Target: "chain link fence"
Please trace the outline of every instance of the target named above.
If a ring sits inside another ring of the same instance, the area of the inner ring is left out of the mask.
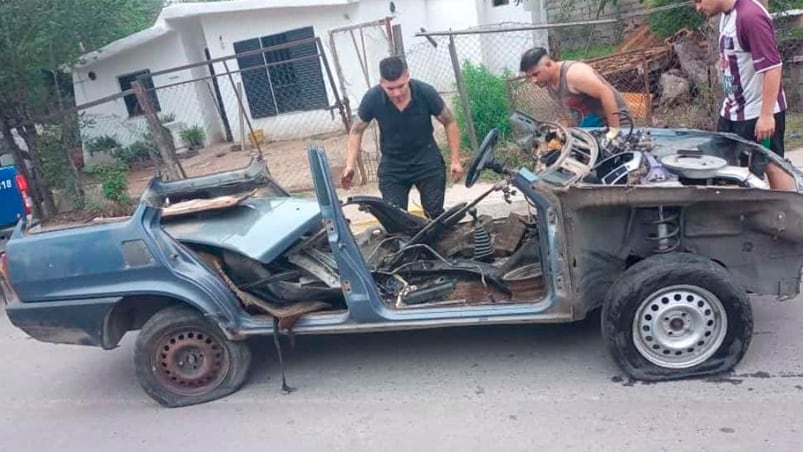
[[[146,180],[158,169],[170,174],[166,160],[173,158],[179,161],[178,177],[189,177],[244,167],[255,153],[265,157],[270,173],[290,191],[304,191],[312,188],[306,150],[308,144],[314,142],[325,147],[334,166],[343,165],[350,117],[335,80],[335,76],[318,38],[303,38],[288,43],[248,42],[234,44],[238,54],[158,72],[133,74],[129,77],[131,85],[118,96],[78,108],[83,119],[81,130],[86,156],[95,163],[121,161],[142,177],[135,176],[130,190],[135,197]],[[128,81],[122,78],[123,88],[128,87]]]
[[[420,42],[406,53],[413,74],[434,85],[449,98],[460,123],[463,147],[473,149],[493,127],[505,132],[509,130],[508,117],[514,111],[521,111],[541,120],[574,122],[572,112],[566,111],[552,99],[547,90],[528,82],[518,70],[520,58],[524,51],[535,46],[545,47],[555,59],[586,61],[624,96],[628,103],[636,126],[674,127],[714,129],[723,96],[718,77],[718,17],[706,21],[689,3],[669,0],[651,2],[656,8],[634,10],[627,14],[596,14],[590,9],[584,13],[572,10],[572,18],[591,16],[591,20],[540,25],[506,23],[458,31],[418,33],[429,42]],[[803,146],[799,136],[803,103],[801,99],[801,66],[803,62],[803,37],[800,11],[775,13],[776,34],[784,65],[784,87],[790,112],[787,129],[792,148]]]
[[[379,83],[379,62],[384,58],[399,51],[402,46],[400,30],[394,28],[392,18],[388,17],[379,20],[361,23],[329,30],[329,44],[328,49],[332,57],[339,88],[350,112],[350,117],[354,117],[357,113],[363,93]],[[358,160],[359,183],[369,183],[377,180],[377,170],[380,158],[379,129],[376,122],[372,122],[364,133]]]
[[[344,165],[348,130],[364,91],[378,83],[378,61],[391,54],[403,54],[414,77],[435,86],[458,118],[466,161],[491,127],[509,131],[508,117],[516,109],[542,120],[568,120],[568,116],[545,90],[525,81],[518,70],[521,53],[534,46],[546,47],[555,58],[587,61],[626,97],[638,126],[714,128],[722,96],[717,73],[718,19],[702,21],[689,4],[671,0],[652,1],[660,7],[613,14],[573,13],[572,22],[548,17],[549,24],[501,23],[461,31],[421,32],[410,42],[401,42],[402,34],[391,18],[330,30],[327,37],[291,36],[284,42],[261,39],[235,44],[235,54],[161,71],[136,73],[120,77],[121,93],[78,106],[76,125],[84,158],[75,159],[77,166],[97,166],[122,161],[128,173],[128,193],[135,199],[156,171],[188,177],[244,167],[254,154],[263,154],[272,175],[289,190],[300,193],[313,187],[305,150],[310,142],[325,147],[336,179]],[[787,116],[787,149],[803,148],[803,100],[801,96],[803,57],[802,13],[779,14],[775,21],[784,67],[784,87],[790,112]],[[357,183],[374,182],[380,157],[378,128],[374,122],[364,136]],[[447,150],[444,129],[435,123],[436,140]],[[177,159],[179,166],[171,169],[166,160]],[[87,193],[100,191],[88,186]]]

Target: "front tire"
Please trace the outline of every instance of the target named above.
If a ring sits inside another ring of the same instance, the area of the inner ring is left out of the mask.
[[[137,378],[144,391],[152,398],[166,407],[182,407],[206,402],[221,398],[239,390],[247,377],[252,355],[245,342],[234,342],[225,338],[217,326],[204,319],[199,311],[183,306],[174,306],[163,309],[150,318],[143,327],[136,341],[134,358]]]
[[[610,289],[603,306],[602,329],[609,353],[617,363],[631,378],[648,381],[656,381],[713,375],[732,370],[742,359],[752,338],[753,324],[752,312],[746,292],[736,284],[726,270],[709,259],[686,253],[672,253],[649,257],[626,270]]]

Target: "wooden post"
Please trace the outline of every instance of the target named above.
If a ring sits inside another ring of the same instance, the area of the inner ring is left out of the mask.
[[[245,112],[242,108],[238,108],[239,116],[240,135],[241,149],[242,151],[246,151],[248,148],[248,141],[246,136],[245,127]],[[236,85],[237,94],[238,98],[241,98],[243,94],[242,83],[238,81]]]
[[[180,173],[177,167],[177,163],[174,158],[174,154],[170,148],[173,144],[171,140],[168,144],[168,140],[163,131],[153,105],[144,88],[139,80],[135,80],[132,84],[133,89],[139,105],[140,105],[148,122],[149,128],[154,137],[167,173],[169,180],[176,180],[180,179]]]
[[[454,35],[450,33],[449,38],[449,52],[455,76],[458,91],[461,101],[461,105],[463,110],[469,137],[473,152],[476,153],[479,147],[477,134],[475,129],[470,107],[469,100],[465,86],[461,68],[455,44]]]
[[[223,64],[230,82],[231,87],[235,90],[238,106],[247,124],[250,135],[255,136],[253,127],[247,112],[245,111],[244,106],[243,97],[234,80],[226,60],[223,60]],[[254,143],[260,157],[263,157],[263,154],[260,143],[254,140]],[[247,141],[247,137],[242,137],[244,147]],[[267,172],[270,174],[269,167]]]

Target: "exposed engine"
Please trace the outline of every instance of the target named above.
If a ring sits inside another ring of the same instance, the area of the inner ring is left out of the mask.
[[[621,132],[612,140],[605,145],[601,154],[603,158],[598,162],[591,177],[596,177],[598,181],[605,184],[694,185],[735,185],[746,187],[765,189],[769,188],[765,181],[757,177],[746,167],[731,164],[722,156],[706,154],[702,149],[676,149],[675,152],[659,154],[655,141],[649,131],[632,129],[626,134]]]
[[[699,144],[687,147],[681,140],[675,147],[658,143],[649,129],[639,129],[634,127],[630,118],[623,118],[623,123],[631,124],[611,139],[606,138],[609,129],[588,130],[565,127],[557,123],[539,122],[517,111],[512,117],[513,124],[524,136],[519,142],[523,150],[533,158],[532,170],[536,173],[546,173],[547,180],[565,185],[578,181],[595,184],[614,185],[657,185],[672,186],[695,185],[735,185],[741,187],[765,189],[770,188],[765,181],[751,173],[747,164],[752,152],[738,142],[705,143],[706,149]]]

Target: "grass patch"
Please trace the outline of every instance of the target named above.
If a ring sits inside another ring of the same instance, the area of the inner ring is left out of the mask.
[[[610,55],[614,53],[616,46],[611,44],[607,44],[603,45],[591,46],[583,48],[561,51],[561,59],[566,60],[587,60]]]

